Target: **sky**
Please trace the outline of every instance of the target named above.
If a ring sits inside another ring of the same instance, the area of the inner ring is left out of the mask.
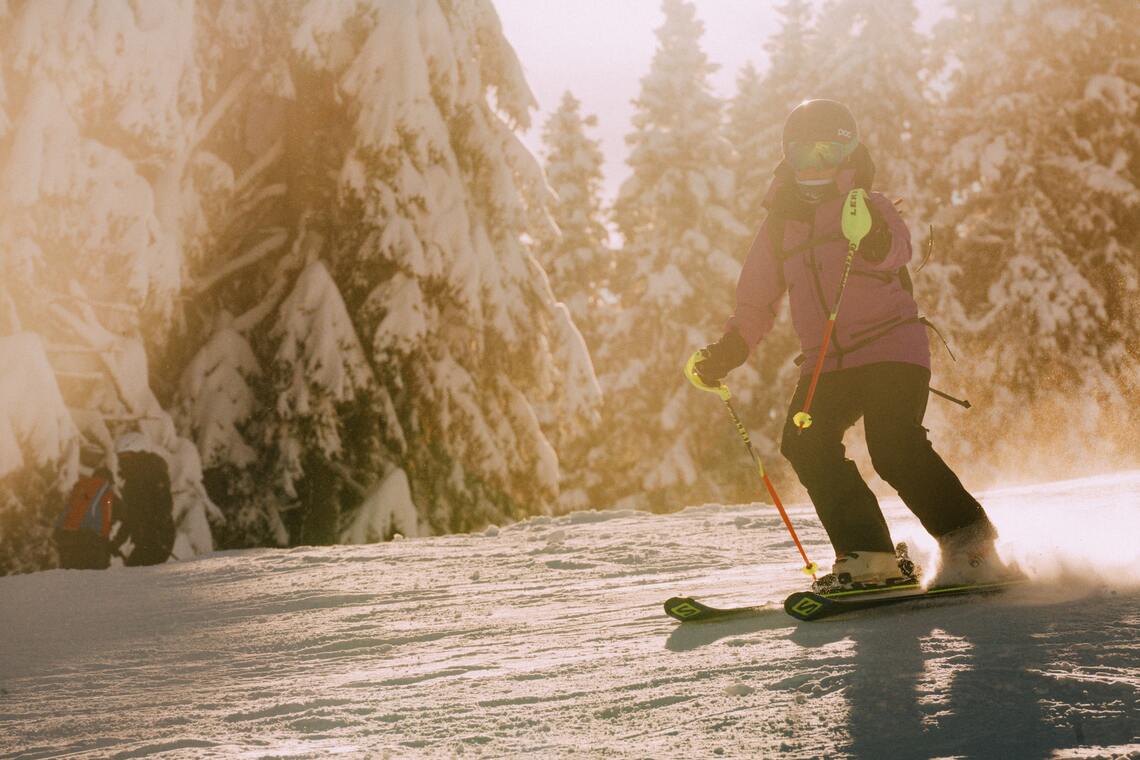
[[[540,108],[523,140],[536,155],[542,156],[542,127],[558,105],[563,93],[569,89],[582,103],[582,115],[596,114],[599,126],[588,134],[601,140],[604,154],[604,195],[611,201],[628,173],[624,137],[629,132],[633,108],[631,101],[638,96],[641,78],[648,72],[656,45],[655,31],[662,23],[661,0],[494,0],[506,35],[516,51]],[[720,66],[712,81],[715,94],[731,98],[739,70],[750,60],[763,72],[769,64],[762,45],[779,27],[778,3],[761,0],[695,0],[697,15],[706,28],[702,46],[711,61]],[[918,0],[921,29],[926,29],[943,11],[943,0]]]

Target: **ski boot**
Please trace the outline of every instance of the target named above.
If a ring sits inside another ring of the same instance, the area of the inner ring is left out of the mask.
[[[832,568],[832,572],[816,580],[811,586],[815,593],[826,594],[852,590],[865,590],[917,583],[920,570],[909,556],[907,544],[899,543],[895,552],[847,552],[838,554]]]
[[[908,546],[905,542],[901,542],[896,545],[896,556],[901,576],[906,583],[918,583],[922,573],[922,569],[909,555],[909,550]]]
[[[942,535],[938,538],[941,552],[938,571],[933,585],[939,586],[993,583],[1023,578],[1024,574],[1015,566],[1006,565],[1000,558],[995,548],[996,530],[988,520],[982,520]]]

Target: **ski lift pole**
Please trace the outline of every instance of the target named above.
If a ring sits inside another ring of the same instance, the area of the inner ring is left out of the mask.
[[[722,382],[714,386],[706,384],[695,371],[695,364],[702,358],[701,351],[697,351],[689,358],[684,371],[686,376],[695,387],[718,395],[725,406],[755,466],[760,477],[775,505],[804,563],[802,570],[814,579],[819,569],[818,565],[809,559],[788,516],[783,504],[766,472],[762,462],[754,448],[747,430],[739,418],[730,400],[731,394],[728,387]]]
[[[855,253],[861,241],[870,230],[872,221],[866,203],[866,194],[863,189],[857,188],[850,191],[844,203],[841,222],[843,235],[848,241],[848,250],[836,299],[825,327],[820,348],[805,398],[803,409],[793,416],[793,422],[800,433],[811,426],[813,420],[810,414],[810,408],[822,370],[844,292],[847,284]]]

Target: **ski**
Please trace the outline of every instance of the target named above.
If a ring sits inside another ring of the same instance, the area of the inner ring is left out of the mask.
[[[720,621],[734,618],[745,617],[758,614],[764,611],[770,611],[772,607],[758,606],[751,606],[728,608],[715,608],[704,604],[690,597],[674,597],[667,600],[664,604],[665,613],[681,622],[701,622]]]
[[[945,598],[998,593],[1024,581],[1019,579],[981,584],[968,584],[941,586],[924,589],[916,584],[900,587],[843,591],[826,594],[819,594],[809,591],[792,593],[785,601],[784,610],[791,616],[802,621],[812,621],[855,611],[900,604],[937,600]]]
[[[784,602],[784,611],[800,621],[812,621],[855,611],[905,603],[935,600],[945,598],[998,593],[1025,581],[1021,579],[982,584],[949,585],[925,589],[916,583],[820,594],[808,591],[792,593]],[[665,602],[664,609],[667,615],[681,622],[712,622],[751,616],[771,611],[772,607],[763,605],[720,608],[709,606],[691,597],[673,597]]]

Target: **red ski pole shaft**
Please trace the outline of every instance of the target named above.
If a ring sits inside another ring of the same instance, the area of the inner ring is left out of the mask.
[[[814,579],[819,567],[809,559],[779,497],[764,468],[762,463],[751,442],[749,434],[736,413],[729,399],[721,397],[724,403],[765,486],[774,503],[804,562],[804,572],[811,575]]]
[[[820,351],[815,364],[802,411],[805,415],[809,413],[812,402],[819,378],[821,374],[830,340],[835,323],[835,315],[832,315],[826,324]]]
[[[783,505],[771,482],[766,473],[761,472],[761,476],[769,494],[773,500],[783,521],[789,532],[804,562],[805,568],[805,572],[810,572],[814,578],[816,566],[810,561],[794,529]]]
[[[800,433],[812,424],[810,408],[825,361],[831,338],[838,315],[840,306],[849,276],[853,260],[857,247],[856,243],[849,243],[847,256],[845,260],[843,272],[834,307],[825,326],[822,342],[813,371],[803,409],[793,416],[793,421]]]

